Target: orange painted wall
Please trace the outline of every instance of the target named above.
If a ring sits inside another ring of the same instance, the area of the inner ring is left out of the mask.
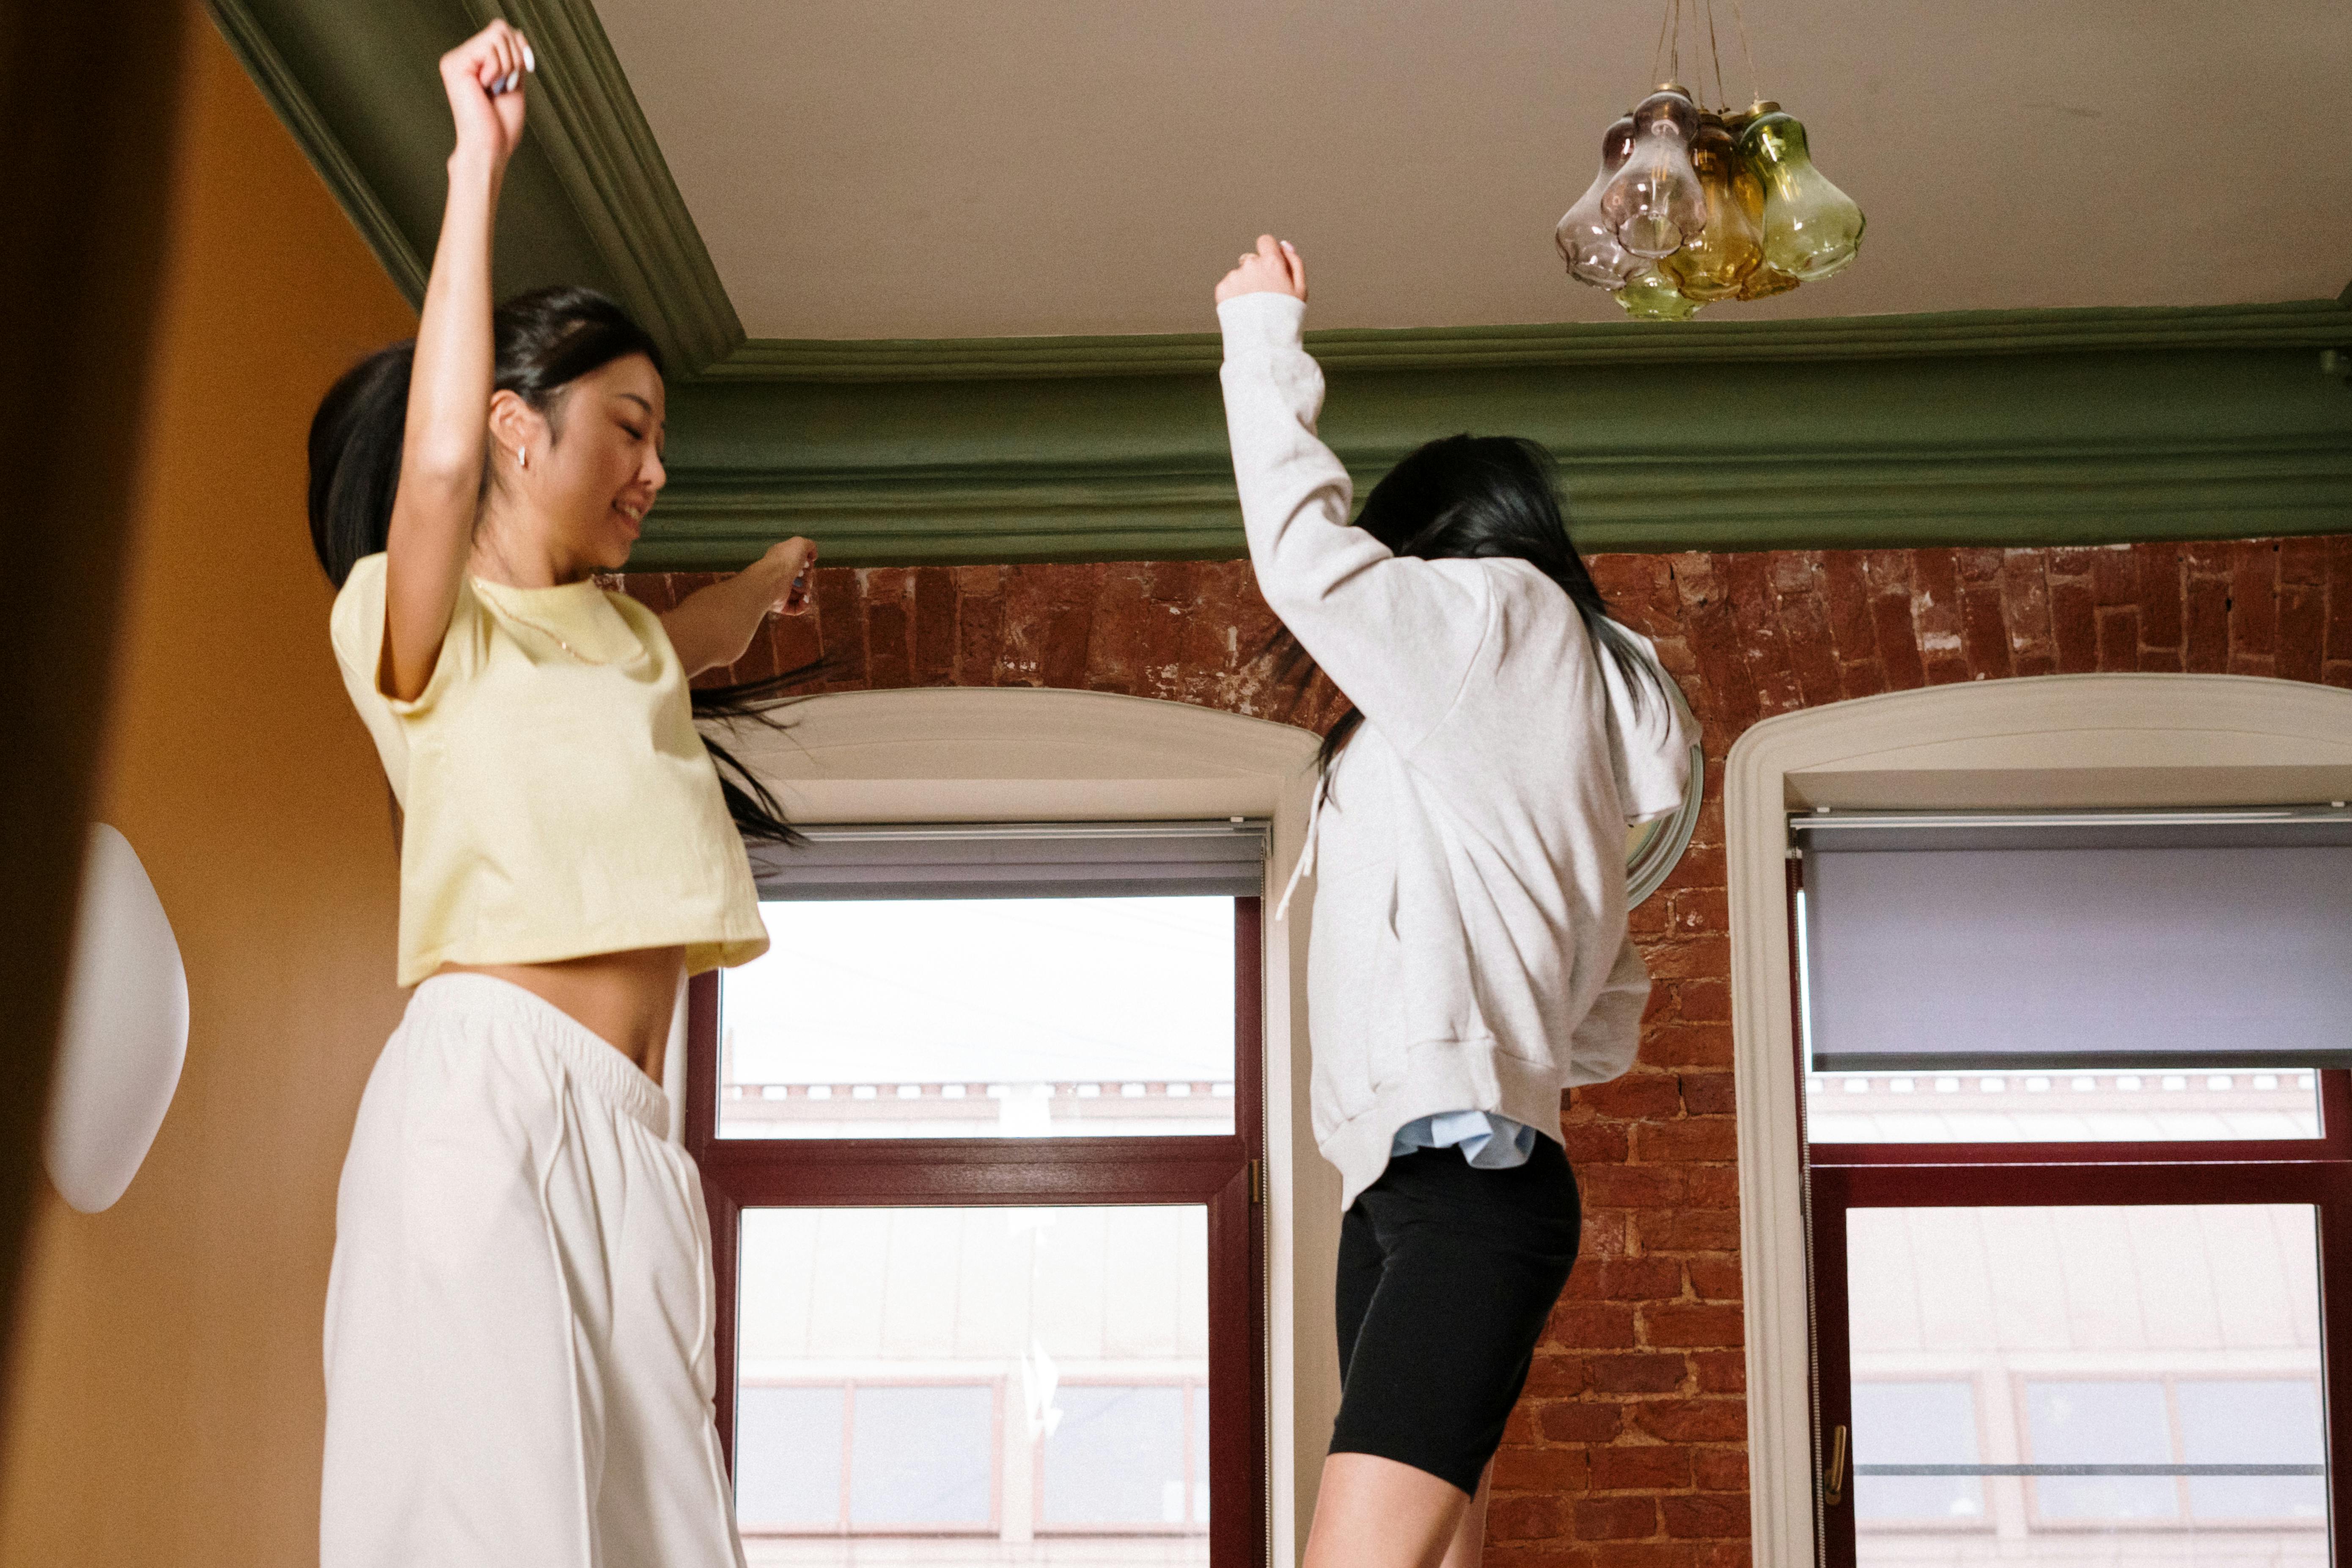
[[[310,553],[303,517],[305,431],[317,396],[363,351],[414,330],[414,318],[207,21],[193,24],[161,352],[100,813],[137,847],[172,919],[188,966],[194,1025],[184,1080],[145,1168],[112,1211],[81,1216],[50,1195],[37,1219],[0,1455],[0,1563],[42,1568],[249,1568],[316,1562],[316,1498],[323,1412],[320,1341],[337,1174],[363,1079],[403,1001],[392,984],[396,883],[381,773],[341,692],[324,634],[331,593]]]

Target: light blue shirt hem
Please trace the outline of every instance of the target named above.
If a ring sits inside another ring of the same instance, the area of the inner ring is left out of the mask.
[[[1468,1164],[1476,1169],[1495,1170],[1515,1168],[1526,1163],[1532,1153],[1538,1134],[1534,1129],[1492,1112],[1475,1110],[1461,1110],[1423,1116],[1400,1128],[1392,1140],[1391,1159],[1422,1149],[1459,1148]]]

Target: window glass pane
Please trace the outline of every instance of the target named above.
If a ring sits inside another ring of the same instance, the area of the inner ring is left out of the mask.
[[[2028,1381],[2025,1385],[2031,1460],[2034,1465],[2097,1468],[2114,1466],[2163,1467],[2173,1461],[2172,1443],[2162,1383],[2151,1381]],[[2179,1511],[2178,1487],[2171,1477],[2130,1475],[2037,1476],[2036,1499],[2039,1514],[2051,1521],[2173,1519]]]
[[[738,1514],[747,1528],[801,1529],[835,1527],[841,1520],[845,1390],[840,1386],[746,1386],[739,1393],[735,1486]]]
[[[1847,1211],[1848,1314],[1858,1562],[1864,1568],[1987,1562],[2064,1568],[2217,1562],[2318,1568],[2329,1562],[2318,1398],[2321,1351],[2316,1211],[2301,1204],[2107,1206],[1856,1208]],[[2190,1466],[2256,1466],[2254,1476],[2193,1476]],[[1981,1498],[1981,1513],[1937,1512],[1933,1503]],[[1972,1427],[1962,1398],[1951,1389],[1973,1389]],[[1981,1550],[1954,1531],[1980,1531]]]
[[[761,906],[772,942],[766,956],[721,975],[719,1133],[731,1137],[1009,1137],[1229,1134],[1234,1130],[1234,900],[1230,897],[769,901]]]
[[[1210,1521],[1210,1407],[1208,1389],[1205,1384],[1196,1384],[1192,1393],[1190,1438],[1192,1510],[1191,1522],[1204,1529]]]
[[[1966,1465],[1979,1462],[1973,1390],[1969,1383],[1948,1382],[1856,1382],[1853,1388],[1852,1455],[1855,1465]],[[1856,1472],[1853,1499],[1857,1518],[1978,1522],[1985,1517],[1983,1480],[1975,1477],[1884,1476]]]
[[[1184,1394],[1182,1386],[1065,1386],[1058,1395],[1061,1418],[1044,1442],[1041,1521],[1049,1524],[1103,1523],[1181,1526],[1186,1522]]]
[[[2186,1461],[2191,1464],[2325,1467],[2321,1384],[2306,1379],[2186,1379],[2175,1385]],[[2326,1521],[2327,1499],[2320,1475],[2255,1477],[2192,1477],[2189,1482],[2190,1511],[2199,1518]]]
[[[1187,1430],[1187,1394],[1204,1420],[1208,1316],[1206,1210],[1199,1205],[1030,1208],[761,1208],[741,1215],[738,1276],[738,1510],[751,1563],[845,1567],[855,1563],[1074,1565],[1138,1562],[1202,1568],[1206,1563],[1204,1489],[1206,1444]],[[847,1517],[816,1499],[848,1493]]]
[[[849,1514],[854,1527],[921,1525],[984,1527],[991,1521],[995,1426],[992,1385],[862,1385],[855,1389]]]
[[[1810,1074],[1807,1080],[1807,1137],[1813,1143],[2147,1142],[2316,1139],[2322,1131],[2317,1073],[2311,1070],[2253,1071],[2234,1068],[2226,1071],[2158,1073]]]

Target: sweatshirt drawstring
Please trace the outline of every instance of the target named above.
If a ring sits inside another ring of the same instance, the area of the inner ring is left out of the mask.
[[[1311,805],[1302,849],[1276,908],[1276,917],[1278,921],[1285,919],[1293,896],[1303,876],[1310,873],[1315,863],[1318,837],[1320,816],[1328,789],[1328,780],[1318,776]]]

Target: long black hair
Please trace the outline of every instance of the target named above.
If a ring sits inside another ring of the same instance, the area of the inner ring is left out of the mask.
[[[371,354],[340,378],[322,399],[310,430],[308,510],[313,548],[330,581],[340,588],[361,558],[384,551],[399,478],[415,343],[406,339]],[[653,339],[616,303],[592,289],[553,286],[518,295],[493,313],[493,389],[511,391],[546,419],[560,439],[564,395],[577,379],[629,355],[643,355],[661,373],[663,359]],[[748,842],[800,842],[772,793],[737,758],[705,734],[731,818]],[[775,726],[772,710],[824,670],[821,661],[761,681],[692,690],[693,710],[698,720],[729,722],[749,720]]]
[[[1546,448],[1529,439],[1463,434],[1430,441],[1405,457],[1369,492],[1354,521],[1398,556],[1420,558],[1513,558],[1525,560],[1556,584],[1573,605],[1595,647],[1608,655],[1622,675],[1637,713],[1652,700],[1665,700],[1657,674],[1627,631],[1609,617],[1607,603],[1570,539],[1559,496],[1556,465]],[[1276,682],[1301,692],[1318,672],[1303,644],[1285,626],[1267,644]],[[1332,766],[1363,721],[1361,711],[1351,704],[1326,731],[1317,756],[1328,794]]]

